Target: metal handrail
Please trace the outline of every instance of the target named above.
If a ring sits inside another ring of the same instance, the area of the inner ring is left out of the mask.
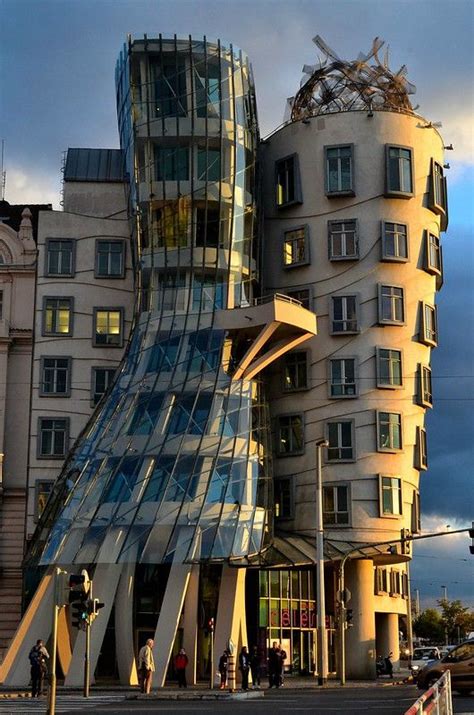
[[[449,670],[446,670],[440,678],[435,682],[433,686],[420,696],[412,706],[406,711],[404,715],[422,715],[425,713],[434,713],[437,715],[453,715],[451,687],[451,675]]]
[[[302,302],[296,299],[284,294],[280,293],[274,293],[263,296],[254,299],[254,305],[258,305],[265,304],[271,302],[275,299],[301,306]]]

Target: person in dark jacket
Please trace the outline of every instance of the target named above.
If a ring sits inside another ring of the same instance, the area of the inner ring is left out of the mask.
[[[278,672],[279,674],[279,646],[275,640],[268,652],[268,668],[269,688],[272,688],[273,686],[278,687],[279,681]]]
[[[31,667],[32,698],[39,697],[42,695],[44,678],[47,671],[47,660],[49,656],[48,652],[45,647],[43,642],[40,638],[30,651],[29,656]]]
[[[186,672],[186,668],[188,664],[189,660],[183,647],[176,656],[174,660],[174,664],[177,675],[178,682],[179,688],[184,687],[182,688],[187,688]]]
[[[239,655],[239,669],[242,675],[242,690],[248,690],[248,685],[250,666],[250,657],[246,646],[243,646]]]
[[[229,653],[225,649],[219,660],[218,668],[220,675],[221,679],[220,688],[221,690],[225,689],[227,682],[228,660]]]
[[[252,653],[250,659],[250,665],[252,677],[253,685],[254,689],[260,689],[261,679],[261,670],[260,655],[257,646],[253,646]]]

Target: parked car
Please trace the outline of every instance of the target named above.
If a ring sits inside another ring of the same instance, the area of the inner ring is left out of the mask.
[[[441,656],[438,648],[434,646],[426,646],[424,647],[419,647],[414,649],[413,656],[411,662],[410,668],[413,675],[416,676],[429,662],[439,660]]]
[[[469,640],[454,648],[443,658],[427,664],[419,673],[417,677],[417,684],[419,688],[426,689],[430,687],[445,671],[449,669],[451,673],[451,679],[452,689],[461,694],[469,694],[474,688],[474,640]]]

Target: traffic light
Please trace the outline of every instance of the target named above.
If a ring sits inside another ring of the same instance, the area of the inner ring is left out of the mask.
[[[353,610],[351,609],[347,609],[346,612],[346,627],[349,628],[353,627]]]
[[[87,605],[88,623],[91,624],[95,619],[99,613],[99,610],[106,605],[97,598],[87,600]]]
[[[214,631],[214,619],[212,616],[208,621],[208,630],[211,635]]]
[[[86,570],[82,570],[80,574],[70,574],[69,579],[69,603],[72,607],[72,626],[76,628],[84,630],[88,622],[88,609],[87,605],[88,599],[88,595],[90,588],[90,580]]]
[[[409,529],[403,528],[401,531],[401,540],[402,538],[401,547],[401,553],[404,555],[411,555],[411,533]]]

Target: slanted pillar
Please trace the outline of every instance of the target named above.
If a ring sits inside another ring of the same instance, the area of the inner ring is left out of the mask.
[[[358,679],[362,680],[375,679],[375,624],[374,601],[374,579],[373,562],[369,559],[360,559],[347,562],[346,569],[346,579],[347,585],[352,594],[346,608],[353,610],[353,627],[346,629],[346,673],[347,679]]]
[[[217,669],[218,661],[223,651],[226,647],[230,638],[234,644],[235,650],[234,654],[237,663],[238,654],[242,645],[248,646],[247,639],[245,599],[245,580],[246,570],[242,568],[234,568],[224,565],[222,570],[216,623],[213,672]]]
[[[138,685],[137,669],[134,650],[134,641],[133,618],[134,607],[133,598],[134,592],[135,570],[136,566],[134,562],[129,562],[123,566],[123,570],[120,578],[115,601],[115,624],[116,654],[120,681],[122,685]]]
[[[183,636],[183,645],[189,660],[187,671],[187,679],[190,684],[196,684],[197,676],[197,651],[198,629],[198,609],[200,569],[198,565],[194,565],[191,570],[185,601],[184,609]]]

